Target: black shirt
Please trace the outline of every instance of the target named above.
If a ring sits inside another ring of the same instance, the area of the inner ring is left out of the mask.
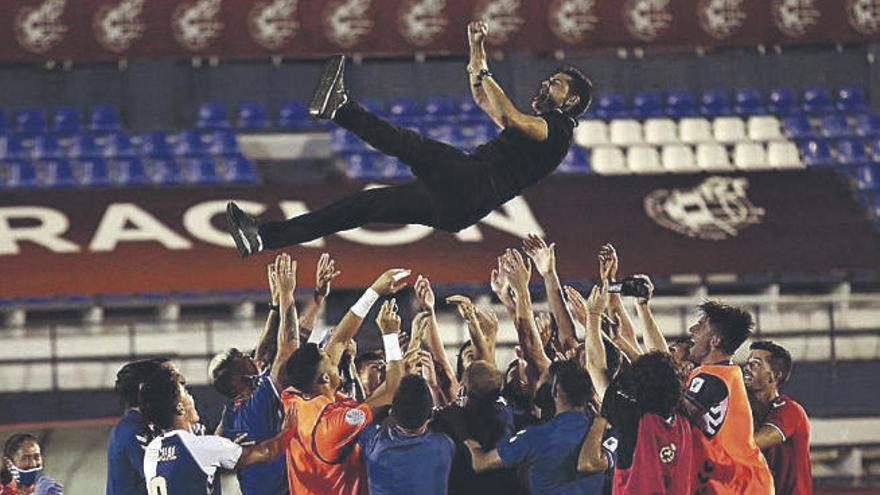
[[[639,423],[644,412],[633,399],[621,389],[620,374],[609,384],[602,402],[601,415],[606,418],[616,431],[618,441],[616,466],[621,469],[627,469],[631,467],[638,436]]]

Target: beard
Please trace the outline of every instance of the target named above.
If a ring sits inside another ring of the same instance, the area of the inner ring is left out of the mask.
[[[539,113],[545,113],[556,109],[556,106],[552,100],[548,91],[541,89],[535,96],[532,101],[532,107],[535,112]]]

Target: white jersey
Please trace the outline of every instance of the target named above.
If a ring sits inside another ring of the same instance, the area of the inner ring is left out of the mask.
[[[227,439],[217,436],[197,436],[186,430],[175,430],[163,434],[151,441],[146,450],[144,460],[144,471],[148,495],[188,495],[211,494],[216,473],[218,468],[229,470],[234,469],[242,453],[242,447]]]

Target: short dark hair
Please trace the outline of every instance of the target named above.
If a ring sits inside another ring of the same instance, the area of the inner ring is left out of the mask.
[[[731,356],[751,335],[754,322],[751,314],[742,308],[726,304],[713,300],[708,300],[698,306],[699,311],[708,321],[712,329],[721,339],[720,349]]]
[[[318,376],[320,363],[322,358],[318,344],[312,343],[307,343],[296,350],[287,361],[285,365],[283,375],[285,378],[284,385],[293,387],[303,392],[312,393]]]
[[[10,436],[5,442],[3,452],[3,456],[11,459],[26,441],[30,441],[38,444],[39,440],[36,436],[29,433],[17,433]]]
[[[385,361],[385,356],[383,350],[370,350],[372,351],[367,351],[360,354],[355,358],[354,362],[356,370],[360,373],[364,364],[365,363],[371,361]]]
[[[495,366],[488,362],[483,360],[479,360],[474,362],[464,371],[464,376],[467,382],[467,397],[479,400],[486,399],[495,400],[500,393],[502,386],[502,378],[500,373]]]
[[[762,350],[771,353],[768,361],[773,372],[779,374],[779,378],[778,382],[780,386],[786,382],[790,377],[793,365],[792,358],[790,352],[780,345],[768,340],[754,341],[750,346],[750,350]]]
[[[456,372],[456,380],[461,381],[463,375],[464,369],[464,360],[463,356],[468,347],[473,347],[471,340],[467,340],[460,345],[457,355]]]
[[[125,407],[137,407],[139,404],[139,391],[142,384],[165,363],[169,362],[169,358],[155,358],[134,361],[124,365],[117,371],[114,387],[116,393],[122,400]]]
[[[593,385],[588,373],[584,368],[574,361],[570,360],[558,361],[551,364],[550,371],[551,375],[555,378],[556,383],[566,395],[568,404],[572,406],[586,406],[591,399],[594,393]]]
[[[239,349],[233,347],[225,350],[217,354],[211,361],[208,368],[209,379],[213,387],[221,394],[228,398],[233,398],[236,393],[231,384],[232,373],[234,368],[232,365],[237,359],[245,356]]]
[[[683,393],[684,377],[679,366],[669,353],[654,351],[641,356],[633,362],[629,372],[633,389],[634,398],[641,408],[648,412],[653,413],[665,418],[670,416],[680,403]]]
[[[409,429],[415,429],[424,425],[430,418],[434,404],[432,395],[425,379],[418,375],[409,374],[402,379],[392,401],[391,414],[400,426]]]
[[[571,79],[568,92],[570,96],[573,94],[579,96],[579,102],[571,108],[563,113],[575,119],[576,119],[588,109],[592,102],[593,86],[591,79],[584,75],[582,71],[572,66],[559,67],[556,72],[568,75]]]
[[[163,367],[151,375],[144,383],[140,391],[139,400],[142,413],[147,421],[154,423],[159,429],[168,429],[172,426],[174,417],[178,415],[178,405],[181,401],[179,374],[171,370]]]

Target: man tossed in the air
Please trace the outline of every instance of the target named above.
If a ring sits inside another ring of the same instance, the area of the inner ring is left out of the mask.
[[[505,94],[488,69],[484,44],[488,29],[486,22],[474,21],[467,26],[471,57],[467,69],[473,98],[480,108],[504,131],[469,154],[447,144],[428,139],[413,131],[399,127],[371,114],[349,97],[344,87],[344,56],[337,56],[328,63],[309,108],[312,116],[332,120],[381,152],[396,157],[410,168],[417,179],[404,184],[362,191],[316,211],[278,222],[259,223],[232,203],[227,206],[227,219],[239,253],[244,257],[266,249],[279,249],[371,223],[427,225],[438,229],[455,232],[470,226],[554,171],[568,153],[577,119],[589,106],[592,98],[592,82],[576,68],[563,66],[543,81],[531,105],[535,115],[520,112]]]

